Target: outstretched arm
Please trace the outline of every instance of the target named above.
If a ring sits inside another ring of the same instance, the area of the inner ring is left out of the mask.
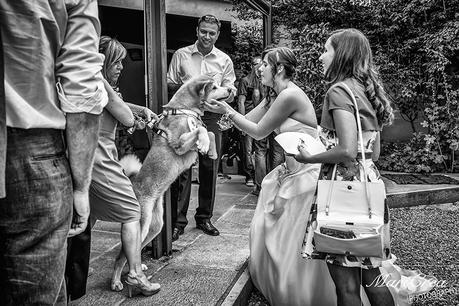
[[[125,102],[134,114],[142,118],[147,123],[151,122],[152,121],[156,121],[159,119],[157,114],[156,114],[148,108],[147,107]]]
[[[264,115],[257,123],[249,120],[237,112],[227,104],[224,102],[212,100],[212,104],[206,104],[209,111],[226,114],[230,117],[236,127],[250,136],[257,140],[267,137],[273,130],[277,128],[290,116],[300,108],[300,101],[287,92],[283,91],[276,99]],[[258,105],[255,109],[259,111],[262,105]],[[248,114],[251,115],[252,112]]]

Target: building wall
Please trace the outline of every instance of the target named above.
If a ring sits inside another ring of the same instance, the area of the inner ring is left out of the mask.
[[[234,22],[238,20],[233,15],[235,14],[231,12],[232,5],[231,1],[225,0],[165,0],[166,8],[166,13],[193,17],[199,17],[205,14],[210,14],[215,15],[218,19]],[[143,6],[144,0],[99,0],[99,5],[109,6],[121,8],[125,8],[139,10],[143,10]]]
[[[398,110],[394,110],[394,121],[392,125],[384,128],[381,134],[381,138],[386,141],[393,142],[403,142],[407,141],[413,137],[413,131],[410,123],[402,118]],[[420,125],[423,119],[417,119],[414,124],[417,132],[421,132],[421,131],[425,132],[428,130]]]
[[[230,1],[218,0],[192,0],[194,1],[186,0],[166,0],[166,13],[171,14],[187,16],[196,17],[200,17],[205,14],[210,14],[216,16],[218,19],[228,21],[235,22],[239,21],[234,17],[234,13],[230,10],[232,9],[232,4]]]

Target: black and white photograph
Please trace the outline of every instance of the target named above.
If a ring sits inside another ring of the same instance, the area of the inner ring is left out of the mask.
[[[139,306],[143,305],[174,306],[459,306],[459,0],[0,0],[0,305]]]

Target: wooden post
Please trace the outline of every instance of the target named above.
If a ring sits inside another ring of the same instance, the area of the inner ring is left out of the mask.
[[[263,14],[263,46],[266,47],[266,46],[271,44],[272,42],[272,7],[270,1],[264,0],[246,0],[246,2],[251,8],[256,10]]]
[[[166,55],[166,25],[165,0],[144,0],[144,10],[146,57],[146,94],[149,108],[156,113],[162,112],[162,106],[167,103],[167,91],[166,76],[167,70]],[[153,240],[153,258],[157,259],[165,255],[170,255],[172,252],[171,212],[170,195],[168,190],[164,200],[164,224],[162,232]]]
[[[264,48],[272,43],[272,17],[271,12],[267,15],[263,15],[263,33],[264,31],[263,40],[263,46]]]

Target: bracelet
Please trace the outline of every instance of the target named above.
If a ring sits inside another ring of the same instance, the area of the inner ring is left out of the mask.
[[[221,131],[224,131],[229,129],[233,127],[234,126],[232,116],[234,116],[234,114],[231,114],[229,110],[224,114],[223,114],[219,121],[216,123],[218,124]]]
[[[225,114],[227,118],[231,120],[232,122],[234,119],[234,117],[236,114],[235,110],[234,112],[227,111]]]
[[[134,119],[134,122],[132,126],[128,127],[127,131],[129,134],[133,134],[134,130],[135,132],[136,123],[136,119]]]
[[[138,122],[140,118],[137,114],[133,113],[134,120],[133,121],[133,125],[128,127],[127,131],[130,135],[131,134],[135,131],[137,123]]]

